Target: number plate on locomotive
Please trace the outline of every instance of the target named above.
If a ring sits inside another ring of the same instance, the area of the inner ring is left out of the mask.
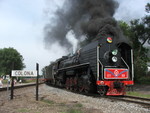
[[[113,68],[115,69],[105,68],[104,71],[104,78],[107,79],[127,79],[128,77],[128,69],[117,69]]]

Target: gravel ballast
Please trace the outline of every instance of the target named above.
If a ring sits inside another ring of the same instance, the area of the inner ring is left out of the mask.
[[[9,101],[8,96],[8,92],[4,91],[0,93],[0,113],[48,113],[75,113],[75,111],[78,113],[150,113],[150,108],[144,107],[140,105],[132,103],[123,102],[119,101],[113,101],[109,99],[105,98],[95,98],[88,96],[78,94],[60,89],[51,87],[44,84],[39,86],[39,101],[35,101],[35,87],[31,87],[18,89],[15,89],[14,94],[14,99]]]

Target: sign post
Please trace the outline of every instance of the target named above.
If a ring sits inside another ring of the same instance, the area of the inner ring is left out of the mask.
[[[39,65],[40,64],[36,63],[36,69],[37,73],[36,86],[36,101],[38,101],[38,90],[39,82],[38,84],[39,72]]]
[[[13,99],[14,87],[14,79],[10,70],[10,75],[12,76],[10,76],[12,80],[11,83],[11,90],[10,99],[12,100]],[[10,69],[14,69],[14,62],[12,62],[12,68]]]
[[[11,75],[12,80],[11,87],[11,101],[13,99],[13,95],[14,85],[14,77],[37,77],[38,80],[37,71],[33,70],[34,71],[24,70],[12,70]]]
[[[6,75],[7,85],[7,89],[8,99],[10,99],[9,90],[10,80],[10,76],[8,75]]]
[[[11,88],[11,92],[10,99],[12,100],[13,99],[14,89],[14,77],[12,77]]]

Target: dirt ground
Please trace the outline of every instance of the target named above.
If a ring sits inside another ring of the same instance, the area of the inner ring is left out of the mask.
[[[15,89],[14,94],[14,99],[12,100],[9,99],[9,96],[10,92],[8,92],[4,91],[0,92],[0,113],[105,113],[107,112],[103,112],[101,108],[87,107],[82,104],[81,101],[77,100],[67,100],[66,97],[65,98],[65,99],[61,98],[64,97],[65,95],[64,93],[63,96],[61,97],[57,95],[63,92],[56,91],[56,93],[54,92],[47,93],[44,88],[44,84],[39,86],[39,101],[36,101],[35,92],[35,87],[32,86],[32,87],[17,89]],[[138,91],[144,94],[150,94],[150,86],[139,86],[137,85],[134,87],[134,91]],[[86,104],[86,100],[82,100],[85,102]],[[121,108],[124,109],[129,109],[127,108]],[[119,104],[122,105],[122,104],[123,103]],[[104,108],[107,109],[107,108],[108,107]],[[115,109],[120,109],[118,108],[117,108]],[[73,95],[68,95],[71,96]],[[75,97],[71,97],[73,98]],[[92,104],[91,106],[93,106]],[[111,104],[110,106],[112,106]],[[135,109],[137,109],[136,107]],[[134,113],[134,109],[133,112]],[[136,113],[138,113],[137,111]],[[107,104],[106,105],[107,107]]]
[[[9,93],[5,91],[1,92],[0,93],[0,113],[102,113],[100,110],[94,109],[91,108],[91,109],[83,107],[78,101],[66,101],[62,99],[61,99],[54,94],[50,97],[50,95],[45,94],[42,92],[40,92],[39,97],[39,101],[36,101],[35,92],[35,88],[33,87],[31,87],[29,88],[16,89],[14,92],[14,98],[13,100],[7,99],[9,98],[8,94]],[[40,87],[40,90],[44,89],[42,88],[44,87]]]

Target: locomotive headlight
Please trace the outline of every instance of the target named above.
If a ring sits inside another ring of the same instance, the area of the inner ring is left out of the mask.
[[[112,51],[112,55],[117,55],[118,54],[118,50],[116,49]]]
[[[116,56],[113,56],[112,59],[113,62],[117,62],[117,60],[118,60]]]

